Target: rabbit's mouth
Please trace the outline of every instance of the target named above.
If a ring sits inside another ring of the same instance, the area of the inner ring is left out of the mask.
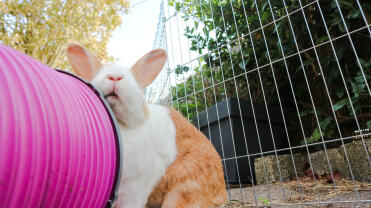
[[[114,93],[116,92],[112,92],[110,93],[106,95],[105,94],[105,98],[111,97],[118,98],[117,94]]]

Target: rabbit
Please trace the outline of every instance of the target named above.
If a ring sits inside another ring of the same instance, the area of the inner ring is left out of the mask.
[[[142,91],[153,81],[163,68],[167,59],[167,55],[164,49],[156,49],[149,52],[137,61],[132,68],[127,68],[116,65],[103,66],[92,54],[83,47],[77,44],[70,44],[67,48],[67,56],[76,74],[93,85],[102,92],[117,118],[122,138],[123,152],[123,173],[120,182],[117,201],[114,206],[118,208],[139,208],[148,207],[177,208],[218,207],[227,201],[227,195],[221,159],[213,146],[205,136],[177,111],[158,105],[145,103]]]

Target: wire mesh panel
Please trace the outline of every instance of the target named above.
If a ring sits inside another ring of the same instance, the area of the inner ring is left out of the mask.
[[[371,142],[370,138],[371,120],[371,92],[370,88],[371,72],[371,2],[358,0],[178,0],[162,1],[154,47],[166,48],[170,57],[161,77],[147,91],[146,95],[149,101],[171,106],[179,111],[208,137],[222,158],[229,197],[229,206],[300,206],[371,207]]]

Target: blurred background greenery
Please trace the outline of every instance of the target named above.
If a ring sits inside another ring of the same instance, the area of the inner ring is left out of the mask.
[[[190,50],[198,53],[200,57],[192,63],[175,67],[175,72],[178,76],[191,73],[186,79],[172,87],[172,97],[174,108],[178,109],[191,120],[196,118],[196,114],[228,97],[237,97],[257,103],[277,106],[282,105],[292,144],[296,145],[305,144],[301,131],[300,120],[308,143],[321,141],[321,132],[324,140],[339,138],[339,131],[345,137],[354,135],[354,131],[358,129],[355,116],[359,122],[360,129],[371,128],[371,115],[370,94],[365,83],[370,85],[371,73],[371,36],[369,28],[371,21],[371,2],[365,1],[339,0],[338,5],[332,0],[315,1],[311,0],[278,0],[274,1],[262,0],[258,1],[248,0],[187,0],[183,1],[169,0],[170,4],[187,24],[184,33],[190,44]],[[340,127],[336,125],[334,114]],[[359,7],[360,5],[365,16],[363,16]],[[341,143],[334,143],[335,147]]]

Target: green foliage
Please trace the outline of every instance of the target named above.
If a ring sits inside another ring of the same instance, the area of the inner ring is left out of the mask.
[[[334,130],[327,127],[330,127],[329,123],[330,124],[332,119],[329,117],[326,118],[320,122],[321,132],[318,127],[314,130],[310,137],[309,137],[305,140],[307,141],[303,140],[299,143],[302,145],[304,145],[306,141],[306,144],[309,144],[317,142],[321,140],[321,138],[330,138],[334,136]],[[320,149],[324,148],[323,147],[322,145],[316,145],[315,148]]]
[[[268,205],[269,204],[269,200],[267,198],[263,197],[260,196],[259,199],[263,204],[264,205]]]
[[[65,48],[68,43],[75,42],[81,43],[90,50],[100,59],[106,62],[114,59],[108,56],[107,45],[112,33],[121,23],[121,14],[126,11],[129,5],[129,0],[108,0],[104,1],[90,0],[34,0],[30,1],[22,0],[4,0],[0,2],[0,43],[4,44],[23,52],[51,67],[63,69],[71,68],[67,60],[65,53]]]
[[[290,113],[286,114],[290,129],[297,129],[290,137],[293,144],[304,144],[298,120],[293,95],[297,101],[300,118],[304,124],[307,143],[318,142],[321,138],[325,140],[339,136],[334,114],[340,126],[340,130],[343,136],[350,136],[357,128],[354,119],[354,111],[362,129],[366,128],[371,117],[370,95],[367,90],[366,82],[370,83],[371,75],[371,41],[362,16],[356,2],[351,0],[338,0],[345,22],[341,18],[338,6],[334,1],[323,1],[319,2],[325,21],[324,23],[317,4],[310,0],[302,0],[301,4],[306,8],[301,12],[301,6],[297,0],[257,1],[258,5],[252,0],[187,0],[183,1],[169,0],[169,5],[174,6],[176,11],[187,23],[184,33],[190,43],[190,50],[202,55],[212,52],[199,59],[197,67],[177,67],[176,71],[177,75],[194,74],[172,88],[175,106],[180,108],[181,112],[191,119],[199,112],[227,97],[238,97],[242,99],[251,99],[256,103],[265,103],[279,106],[278,93],[283,107]],[[346,30],[353,31],[363,27],[364,29],[352,33],[351,37],[359,59],[359,65],[347,36],[339,37],[346,34]],[[371,23],[371,4],[364,1],[361,5],[366,18]],[[321,126],[317,126],[316,115]],[[316,51],[313,50],[313,42],[316,46]],[[322,137],[318,128],[322,129]],[[299,50],[301,55],[295,55]],[[287,17],[287,12],[292,14]],[[330,44],[335,37],[337,39]],[[293,87],[292,93],[290,81]]]

